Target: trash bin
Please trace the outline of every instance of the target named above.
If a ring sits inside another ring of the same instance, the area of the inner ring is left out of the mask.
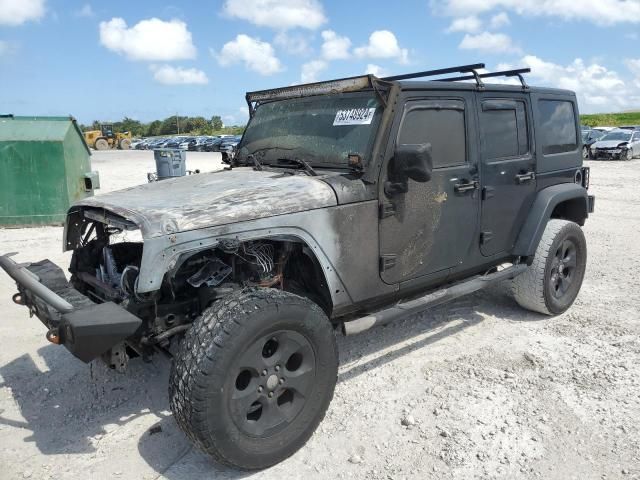
[[[99,186],[99,178],[97,172],[92,172],[90,158],[91,153],[74,118],[70,117],[36,117],[0,115],[0,226],[9,227],[19,227],[45,225],[60,225],[65,221],[68,208],[74,202],[92,195]]]
[[[174,149],[156,149],[154,152],[154,157],[156,165],[156,170],[157,180],[162,180],[170,178],[185,176],[186,174],[186,151]]]

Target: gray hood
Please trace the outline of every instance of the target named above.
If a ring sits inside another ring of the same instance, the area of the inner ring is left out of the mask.
[[[333,206],[337,204],[335,193],[330,186],[321,180],[308,176],[269,171],[256,171],[248,167],[192,175],[151,183],[85,199],[74,205],[81,206],[103,208],[134,222],[139,225],[145,238],[209,227]]]
[[[613,140],[609,140],[607,141],[599,141],[593,144],[591,148],[596,148],[613,149],[628,144],[628,141]]]

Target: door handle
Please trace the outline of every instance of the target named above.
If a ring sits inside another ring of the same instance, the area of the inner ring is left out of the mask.
[[[532,171],[521,174],[517,174],[515,177],[516,181],[518,184],[522,184],[531,181],[535,179],[535,173]]]
[[[463,193],[477,189],[479,185],[477,181],[470,181],[472,182],[464,183],[459,183],[454,185],[454,191],[457,193]]]

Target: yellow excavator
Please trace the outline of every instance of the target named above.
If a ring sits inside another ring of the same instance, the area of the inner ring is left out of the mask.
[[[112,124],[102,124],[99,130],[93,130],[84,132],[84,137],[87,144],[96,150],[104,150],[117,148],[123,150],[127,150],[131,147],[132,136],[130,132],[114,133]]]

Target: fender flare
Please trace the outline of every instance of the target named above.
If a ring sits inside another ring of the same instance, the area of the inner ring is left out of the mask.
[[[543,189],[538,192],[529,212],[527,219],[521,229],[513,249],[513,254],[517,256],[530,257],[534,255],[547,224],[555,208],[562,203],[571,200],[578,201],[581,210],[584,203],[584,219],[588,218],[588,197],[587,190],[580,185],[572,183],[557,184]]]

